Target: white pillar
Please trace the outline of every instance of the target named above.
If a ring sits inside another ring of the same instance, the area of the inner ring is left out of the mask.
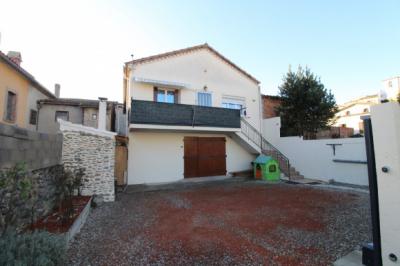
[[[98,120],[98,129],[106,131],[107,112],[107,98],[103,98],[99,97],[99,103]]]
[[[400,104],[392,102],[376,105],[371,108],[371,121],[372,125],[376,166],[378,189],[380,226],[382,251],[382,259],[383,265],[399,265],[400,261],[400,118]],[[395,255],[397,258],[397,262],[393,261]]]

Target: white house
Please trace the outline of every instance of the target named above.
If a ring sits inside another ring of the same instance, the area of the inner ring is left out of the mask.
[[[353,128],[355,134],[359,133],[363,133],[364,128],[363,123],[361,117],[370,114],[370,107],[374,105],[378,104],[378,95],[369,95],[352,100],[343,104],[339,106],[339,110],[335,116],[336,119],[333,125],[339,127],[344,127]]]
[[[126,63],[124,69],[124,97],[129,119],[128,175],[127,184],[170,182],[192,177],[227,175],[232,172],[251,169],[251,162],[261,151],[261,124],[262,114],[259,81],[206,44],[134,60]]]
[[[393,101],[397,101],[400,91],[400,76],[398,76],[394,77],[388,78],[382,81],[382,85],[383,89],[380,92],[380,100],[386,100]]]

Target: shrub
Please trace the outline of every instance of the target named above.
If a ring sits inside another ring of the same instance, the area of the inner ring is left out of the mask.
[[[7,230],[0,240],[0,265],[46,265],[50,266],[63,265],[66,258],[66,242],[64,237],[52,234],[45,231],[39,231],[17,234],[15,230]]]
[[[36,196],[32,188],[33,185],[24,163],[19,163],[12,168],[4,171],[0,171],[0,228],[2,229],[2,233],[6,231],[8,227],[17,227],[19,224],[19,218],[30,215],[33,209]]]

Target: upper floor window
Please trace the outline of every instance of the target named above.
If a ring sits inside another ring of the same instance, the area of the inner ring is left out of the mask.
[[[179,93],[175,90],[168,89],[164,89],[154,88],[154,99],[156,102],[173,103],[177,103],[177,93]]]
[[[37,123],[37,111],[32,109],[30,110],[30,114],[29,123],[32,125],[36,125]]]
[[[6,106],[5,115],[5,120],[11,122],[15,122],[16,116],[16,103],[17,97],[15,93],[10,91],[8,91],[7,94]]]
[[[55,116],[55,121],[57,122],[58,119],[61,119],[65,121],[69,121],[69,112],[67,111],[56,111]]]
[[[346,111],[346,115],[350,115],[350,111]]]
[[[240,112],[242,116],[246,116],[246,110],[244,102],[244,100],[238,99],[223,98],[222,101],[222,107],[224,108],[235,109],[240,110]]]
[[[389,81],[388,83],[388,87],[392,88],[391,87],[393,86],[392,81]]]
[[[369,112],[368,108],[366,108],[362,111],[365,113],[368,113]]]
[[[212,97],[211,93],[205,92],[198,92],[197,99],[198,105],[201,106],[212,106]]]

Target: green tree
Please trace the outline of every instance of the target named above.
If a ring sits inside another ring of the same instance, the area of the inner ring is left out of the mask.
[[[280,106],[277,110],[281,118],[283,135],[302,135],[305,133],[314,133],[321,129],[326,128],[328,124],[333,118],[338,109],[333,94],[328,90],[324,86],[321,82],[319,77],[312,73],[309,68],[303,69],[300,65],[296,73],[290,69],[283,79],[283,83],[279,88],[279,94],[282,101]]]

